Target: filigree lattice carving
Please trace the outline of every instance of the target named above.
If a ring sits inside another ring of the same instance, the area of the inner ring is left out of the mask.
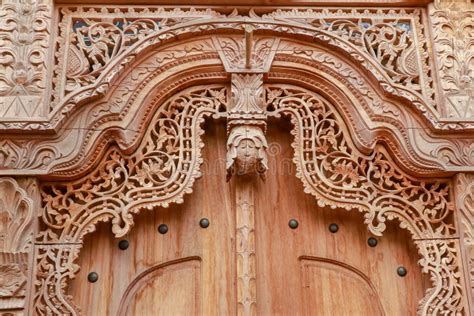
[[[53,96],[53,102],[57,102],[64,96],[71,92],[95,82],[101,75],[104,69],[115,59],[126,51],[139,44],[143,45],[144,40],[154,35],[166,32],[170,33],[166,37],[173,37],[174,32],[170,31],[177,25],[202,19],[220,17],[219,13],[209,9],[201,9],[189,8],[189,10],[173,9],[162,7],[151,7],[137,11],[131,8],[124,8],[118,12],[113,8],[104,9],[100,8],[90,8],[86,10],[81,7],[67,7],[60,9],[64,20],[59,24],[60,34],[58,41],[59,52],[67,53],[67,60],[58,57],[54,83],[57,88]]]
[[[474,118],[474,4],[469,1],[465,2],[441,0],[437,2],[434,8],[432,6],[430,15],[434,28],[434,47],[436,51],[436,56],[438,60],[437,66],[445,104],[445,116],[451,118],[465,119]]]
[[[47,50],[49,46],[49,27],[51,6],[40,0],[29,0],[20,2],[12,2],[6,1],[0,8],[0,48],[1,52],[0,61],[0,117],[8,117],[17,119],[21,117],[27,118],[42,115],[41,101],[43,96],[47,66]]]
[[[284,87],[271,85],[266,88],[266,97],[267,107],[273,110],[267,114],[277,116],[284,115],[289,116],[294,126],[292,133],[295,137],[293,145],[295,152],[294,161],[297,166],[297,176],[303,181],[305,192],[315,196],[320,206],[340,207],[348,210],[355,209],[365,213],[365,221],[370,231],[376,235],[381,235],[386,226],[384,221],[397,219],[401,227],[409,230],[415,240],[432,240],[431,244],[424,241],[418,244],[423,259],[420,261],[426,272],[430,272],[434,287],[428,291],[420,310],[424,314],[435,314],[439,312],[460,312],[464,310],[459,267],[457,261],[458,253],[454,248],[442,246],[435,239],[455,238],[455,228],[452,222],[453,204],[451,200],[448,183],[441,181],[426,182],[413,179],[398,169],[383,147],[377,145],[372,155],[366,156],[356,150],[332,105],[320,96],[305,90],[289,86]]]
[[[56,122],[60,122],[64,111],[56,112],[58,107],[71,107],[85,99],[104,94],[109,88],[117,74],[138,55],[147,48],[177,37],[206,32],[227,31],[242,34],[250,27],[257,32],[273,32],[311,38],[344,52],[372,74],[386,91],[411,101],[432,121],[432,111],[436,112],[425,37],[421,21],[422,11],[417,9],[372,9],[368,10],[354,9],[277,9],[272,12],[260,15],[251,10],[245,15],[240,15],[235,11],[229,14],[210,9],[151,7],[141,10],[126,8],[121,9],[89,7],[85,10],[77,7],[63,7],[57,43],[57,65],[53,79],[54,86],[51,102],[51,111],[55,112]],[[242,69],[242,43],[233,36],[220,36],[215,43],[214,51],[219,51],[225,61],[231,60],[234,68]],[[261,38],[255,43],[252,56],[256,71],[267,66],[261,64],[262,56],[273,54],[277,40]]]
[[[172,98],[162,106],[153,119],[139,147],[131,154],[127,155],[121,152],[116,146],[112,146],[106,153],[101,164],[91,173],[76,181],[70,182],[45,184],[42,188],[44,207],[42,218],[45,228],[38,236],[38,242],[46,247],[39,249],[37,274],[39,278],[36,289],[35,310],[40,314],[50,311],[61,314],[76,314],[77,310],[70,299],[64,293],[67,281],[74,276],[79,268],[73,263],[78,254],[80,243],[84,235],[95,230],[95,225],[101,221],[111,221],[113,233],[118,237],[127,233],[133,224],[133,214],[143,209],[151,209],[157,206],[167,207],[171,203],[182,203],[184,194],[191,193],[193,183],[200,175],[199,167],[202,162],[200,150],[203,145],[200,136],[204,133],[200,126],[205,117],[216,114],[227,106],[227,88],[220,86],[211,86],[204,88],[195,88],[184,92]],[[67,243],[67,248],[49,244],[58,242]]]

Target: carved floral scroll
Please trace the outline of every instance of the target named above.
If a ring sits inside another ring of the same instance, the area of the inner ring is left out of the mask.
[[[420,263],[424,272],[430,273],[433,284],[418,308],[421,315],[435,315],[448,312],[457,313],[466,312],[461,277],[461,266],[455,226],[452,220],[454,204],[451,200],[449,183],[441,181],[429,182],[415,180],[398,169],[382,146],[377,146],[371,155],[363,155],[355,149],[332,105],[320,96],[303,89],[291,86],[271,86],[266,87],[266,98],[267,106],[275,110],[268,115],[281,116],[289,116],[294,126],[294,161],[297,167],[297,176],[303,181],[305,192],[315,196],[319,205],[334,208],[353,209],[363,212],[368,229],[375,235],[381,235],[385,229],[387,220],[396,220],[400,222],[400,226],[410,231],[422,257]]]
[[[42,218],[45,229],[38,234],[37,273],[35,311],[40,314],[52,312],[62,314],[76,314],[78,310],[64,293],[68,279],[73,278],[78,268],[73,262],[78,256],[83,236],[94,231],[98,222],[111,221],[113,232],[117,238],[128,232],[133,224],[133,215],[144,209],[151,209],[156,206],[166,207],[172,203],[182,203],[184,194],[192,192],[192,184],[200,175],[199,167],[202,162],[200,150],[203,145],[200,137],[203,133],[200,125],[206,117],[218,114],[219,110],[227,104],[227,88],[220,86],[209,86],[189,90],[177,95],[163,105],[154,117],[140,145],[133,154],[125,155],[115,146],[110,147],[99,166],[88,175],[76,181],[69,182],[44,184],[42,188],[44,207]],[[67,246],[56,245],[59,241]]]
[[[270,84],[265,87],[265,106],[270,116],[290,118],[294,126],[294,161],[306,192],[314,195],[320,205],[327,205],[333,208],[355,209],[365,213],[365,222],[374,235],[382,235],[387,220],[396,220],[411,233],[421,256],[420,264],[424,272],[429,273],[433,284],[420,304],[419,313],[423,315],[434,315],[447,312],[460,313],[467,312],[461,273],[462,266],[456,226],[453,220],[454,205],[449,181],[425,181],[414,179],[400,170],[392,160],[383,146],[377,146],[371,155],[364,155],[355,148],[339,115],[332,104],[319,95],[299,87],[287,85]],[[199,175],[201,136],[199,124],[205,116],[216,116],[221,108],[227,108],[227,88],[216,86],[189,90],[174,97],[159,109],[142,142],[134,153],[126,155],[113,146],[108,150],[101,163],[94,171],[76,181],[45,184],[42,189],[44,208],[42,220],[45,228],[39,235],[37,255],[37,273],[35,309],[39,314],[54,311],[64,314],[77,314],[78,310],[66,294],[67,282],[79,269],[73,262],[79,253],[81,241],[84,235],[95,230],[95,225],[101,221],[111,221],[115,236],[125,235],[133,224],[133,214],[145,209],[183,202],[183,194],[191,192],[192,183]],[[54,245],[60,241],[67,247]]]

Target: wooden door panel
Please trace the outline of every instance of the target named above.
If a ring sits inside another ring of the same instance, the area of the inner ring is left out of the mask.
[[[323,258],[331,262],[340,262],[358,271],[373,284],[382,306],[387,315],[415,315],[419,300],[423,297],[429,281],[422,273],[417,263],[419,257],[415,246],[408,232],[398,227],[397,223],[388,223],[387,229],[374,248],[368,246],[367,239],[371,237],[365,224],[363,215],[355,211],[350,211],[320,207],[314,197],[305,193],[301,182],[296,176],[296,170],[292,162],[293,150],[290,145],[292,141],[289,124],[273,122],[269,127],[267,137],[271,148],[269,158],[269,168],[266,182],[257,181],[255,185],[257,274],[258,312],[263,315],[286,315],[291,314],[304,315],[306,303],[317,308],[309,314],[316,315],[321,311],[313,304],[322,300],[333,288],[328,284],[315,289],[312,294],[314,301],[310,303],[304,302],[304,283],[301,279],[301,265],[300,258],[309,257]],[[400,265],[407,268],[408,274],[404,277],[397,276],[397,269]],[[290,219],[295,219],[300,223],[296,229],[290,229],[288,223]],[[328,228],[331,223],[336,223],[340,229],[335,233],[331,233]],[[342,314],[349,314],[352,309],[349,303],[340,310]],[[338,293],[337,287],[333,290]]]
[[[201,265],[200,258],[187,258],[173,262],[159,265],[151,268],[137,276],[130,285],[125,294],[120,307],[118,315],[192,315],[200,312],[201,301],[200,288],[202,287],[201,280]]]
[[[158,208],[148,211],[142,211],[135,219],[135,225],[124,239],[129,240],[130,247],[124,251],[118,248],[118,240],[113,237],[109,225],[99,225],[97,231],[87,236],[78,263],[81,269],[77,276],[71,283],[68,291],[74,298],[84,315],[118,315],[120,305],[137,312],[128,315],[154,315],[164,310],[158,304],[174,302],[173,308],[194,306],[196,313],[182,309],[170,314],[183,314],[226,315],[233,314],[235,309],[234,268],[234,251],[235,219],[231,204],[231,191],[225,179],[225,126],[212,124],[207,127],[205,139],[206,145],[203,149],[203,157],[205,161],[217,161],[216,165],[204,163],[202,167],[203,175],[193,186],[193,193],[186,195],[184,203],[178,205],[174,204],[167,208]],[[157,278],[167,280],[166,291],[158,280],[151,280],[131,299],[128,294],[131,285],[150,269],[167,266],[167,275],[153,274]],[[177,269],[188,259],[193,258],[193,263],[199,261],[199,275],[199,283],[188,269],[184,269],[185,273],[177,271],[170,273],[172,268]],[[87,274],[92,271],[99,273],[99,280],[95,283],[88,283]],[[165,235],[157,232],[158,225],[165,223],[169,229]],[[201,218],[209,218],[210,224],[208,228],[201,228],[199,222]],[[197,285],[194,290],[182,282],[190,277]],[[202,301],[199,307],[189,301],[188,293]],[[147,301],[151,302],[147,313],[145,306]],[[124,302],[129,300],[130,304]]]
[[[374,286],[366,276],[355,268],[341,262],[330,260],[324,258],[306,257],[302,257],[300,260],[304,310],[306,315],[329,315],[333,316],[342,315],[385,315],[379,296]]]
[[[368,247],[367,240],[370,236],[360,213],[320,207],[314,197],[304,193],[303,186],[295,172],[289,122],[271,124],[268,131],[269,151],[269,168],[266,181],[254,178],[250,183],[255,206],[256,277],[257,313],[261,315],[321,315],[328,314],[403,315],[414,314],[429,281],[421,273],[416,249],[407,232],[389,223],[383,237],[378,238],[377,247]],[[207,124],[205,137],[203,177],[194,184],[193,194],[186,195],[184,203],[141,213],[136,219],[136,225],[126,238],[130,243],[128,250],[120,250],[107,225],[99,225],[98,231],[87,237],[78,264],[82,268],[68,290],[86,315],[141,315],[176,314],[232,315],[237,313],[236,262],[236,177],[229,183],[225,182],[225,127],[221,124]],[[99,280],[95,283],[87,283],[87,274],[92,271],[99,273]],[[167,224],[170,230],[164,235],[157,233],[157,227],[163,223]],[[403,265],[409,271],[406,277],[397,276],[396,269]],[[206,229],[199,227],[199,220],[204,217],[210,220],[210,226]],[[291,219],[298,219],[299,227],[291,230],[287,223]],[[332,223],[338,224],[339,230],[332,234],[327,227]]]

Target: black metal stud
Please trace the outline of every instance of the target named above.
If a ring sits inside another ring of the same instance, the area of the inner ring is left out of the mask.
[[[209,227],[210,223],[209,219],[206,218],[202,218],[199,223],[199,224],[201,228],[205,228]]]
[[[368,238],[367,242],[370,247],[376,247],[378,243],[378,240],[376,238],[372,237],[371,237],[369,238]]]
[[[95,283],[98,279],[99,277],[97,273],[95,272],[90,272],[87,277],[89,282],[91,283]]]
[[[165,224],[161,224],[160,226],[159,224],[158,231],[161,234],[166,234],[168,231],[168,226]]]
[[[339,228],[337,224],[333,223],[329,225],[329,230],[331,233],[335,233],[337,232]]]
[[[297,228],[299,224],[297,220],[295,219],[291,219],[288,223],[288,224],[291,229],[295,229]]]
[[[401,266],[397,268],[397,274],[401,277],[405,277],[407,274],[407,269],[405,267]]]
[[[125,250],[129,247],[129,243],[128,240],[121,240],[118,244],[119,249],[124,250]]]

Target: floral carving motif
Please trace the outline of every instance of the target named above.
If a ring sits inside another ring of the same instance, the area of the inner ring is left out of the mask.
[[[445,111],[444,115],[450,118],[460,118],[465,119],[474,118],[474,5],[470,1],[465,3],[453,1],[438,1],[436,8],[432,8],[431,17],[434,28],[434,47],[437,53],[438,64],[437,68],[440,78],[440,82],[443,92],[445,107]]]
[[[425,297],[419,310],[424,314],[435,314],[455,311],[461,313],[464,309],[462,291],[459,275],[458,251],[452,247],[443,246],[446,242],[441,239],[455,238],[455,225],[451,222],[454,205],[450,199],[449,184],[441,181],[427,182],[416,180],[405,174],[397,168],[383,147],[377,145],[372,155],[366,156],[355,150],[345,129],[339,124],[341,120],[331,105],[322,97],[302,89],[289,86],[284,88],[270,85],[266,87],[266,100],[268,108],[275,109],[267,114],[277,116],[284,115],[290,117],[294,127],[293,134],[295,138],[293,145],[295,152],[294,161],[297,166],[297,176],[302,180],[306,192],[315,196],[321,206],[327,205],[333,208],[355,209],[365,213],[365,221],[370,231],[376,235],[381,235],[386,226],[384,221],[396,219],[400,222],[400,226],[409,230],[415,240],[420,240],[418,246],[423,258],[421,262],[425,272],[430,272],[434,285]]]
[[[0,183],[0,251],[5,252],[11,252],[11,253],[28,251],[32,245],[32,235],[29,229],[33,219],[33,202],[26,192],[20,187],[14,179],[10,178],[1,178]]]
[[[203,145],[200,136],[204,133],[200,126],[205,117],[215,114],[227,106],[226,87],[193,88],[174,97],[164,104],[156,114],[139,147],[132,154],[126,155],[113,145],[106,153],[101,164],[90,174],[74,182],[55,183],[45,184],[42,188],[44,207],[42,219],[47,228],[38,235],[38,242],[45,245],[37,256],[38,263],[35,311],[40,314],[56,313],[61,314],[77,314],[78,310],[73,304],[71,298],[64,293],[68,280],[74,276],[78,269],[74,262],[78,254],[83,236],[95,230],[95,226],[98,222],[111,220],[113,233],[118,237],[127,233],[133,224],[133,213],[158,206],[166,207],[171,203],[182,203],[184,194],[192,192],[192,184],[200,175],[199,167],[202,161],[200,150]],[[52,242],[67,243],[66,247],[48,244]]]
[[[420,74],[418,60],[416,53],[416,45],[412,28],[410,21],[396,20],[378,21],[375,19],[320,19],[309,22],[319,28],[333,33],[360,47],[379,62],[393,81],[401,84],[421,93]]]
[[[0,117],[13,117],[17,118],[22,116],[26,118],[41,115],[42,111],[40,104],[45,85],[44,79],[47,67],[47,51],[49,44],[49,23],[51,6],[38,1],[24,1],[26,2],[5,3],[0,7],[0,47],[1,51],[0,60]]]
[[[227,72],[267,72],[271,65],[272,60],[277,50],[280,40],[276,38],[263,37],[255,39],[247,49],[244,44],[244,37],[242,36],[226,37],[221,36],[213,38],[215,43]],[[251,64],[246,67],[246,53],[250,53],[249,60]]]
[[[36,182],[31,179],[24,178],[17,180],[12,178],[4,177],[0,179],[0,314],[6,313],[15,310],[21,310],[28,304],[25,298],[26,290],[27,276],[30,270],[29,263],[32,250],[35,209],[36,204],[33,199],[38,198]]]
[[[143,208],[158,206],[166,207],[171,203],[182,203],[184,193],[190,193],[192,184],[196,178],[200,176],[199,167],[202,160],[199,149],[202,145],[199,136],[203,133],[199,126],[205,116],[215,114],[224,105],[221,101],[226,88],[206,88],[179,95],[166,103],[160,110],[146,133],[145,139],[133,155],[125,155],[114,145],[106,153],[103,162],[88,176],[74,182],[48,184],[43,186],[42,192],[45,209],[43,213],[43,221],[51,230],[41,234],[44,242],[54,235],[60,240],[66,242],[79,242],[85,234],[94,229],[95,222],[112,220],[114,234],[118,237],[127,233],[133,223],[132,214]]]

